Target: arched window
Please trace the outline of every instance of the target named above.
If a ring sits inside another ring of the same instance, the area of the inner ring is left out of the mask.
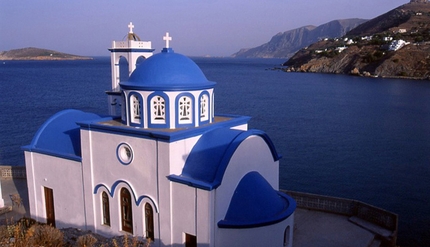
[[[283,245],[284,247],[289,246],[290,234],[290,226],[287,226],[284,233],[284,243]]]
[[[192,123],[192,116],[193,108],[192,101],[191,97],[186,96],[182,96],[179,98],[178,105],[178,123],[181,124],[188,124]]]
[[[200,122],[204,122],[209,120],[209,98],[207,94],[202,94],[200,97]]]
[[[137,95],[132,95],[131,98],[131,122],[136,123],[141,123],[141,103]]]
[[[126,188],[122,188],[120,192],[121,208],[121,214],[122,230],[131,233],[133,233],[133,225],[132,206],[131,194]]]
[[[152,206],[148,203],[146,203],[145,206],[145,234],[147,239],[155,240],[154,239],[154,219]]]
[[[103,220],[103,224],[106,225],[110,226],[110,216],[109,199],[108,194],[105,192],[103,192],[102,195],[102,206]]]
[[[166,107],[164,98],[162,96],[156,95],[158,96],[154,96],[151,100],[151,119],[152,123],[159,124],[165,124],[166,120]]]

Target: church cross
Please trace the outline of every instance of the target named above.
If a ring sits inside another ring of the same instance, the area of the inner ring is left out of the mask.
[[[132,22],[130,22],[128,26],[130,30],[129,29],[129,33],[133,33],[134,24],[133,26]]]
[[[163,38],[164,41],[165,39],[166,43],[166,48],[169,48],[169,41],[173,40],[172,39],[172,37],[170,37],[168,32],[166,32],[166,34]]]

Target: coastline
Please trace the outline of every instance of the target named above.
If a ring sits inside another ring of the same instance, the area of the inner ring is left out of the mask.
[[[89,57],[53,57],[47,56],[27,57],[8,57],[0,56],[0,61],[52,61],[71,60],[92,60],[95,58]]]

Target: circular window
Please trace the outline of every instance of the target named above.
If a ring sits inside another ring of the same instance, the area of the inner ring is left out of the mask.
[[[117,149],[117,156],[119,160],[122,164],[126,165],[130,164],[133,158],[133,153],[131,147],[127,144],[123,143],[119,145]]]

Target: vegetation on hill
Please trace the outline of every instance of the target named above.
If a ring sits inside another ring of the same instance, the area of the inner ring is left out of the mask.
[[[285,70],[290,71],[348,74],[387,77],[402,77],[418,79],[430,79],[430,3],[410,2],[358,26],[339,39],[328,39],[317,42],[299,51],[283,65],[290,66]]]
[[[87,57],[74,55],[51,50],[37,48],[31,47],[26,48],[5,51],[0,52],[0,60],[88,60],[93,58]]]

